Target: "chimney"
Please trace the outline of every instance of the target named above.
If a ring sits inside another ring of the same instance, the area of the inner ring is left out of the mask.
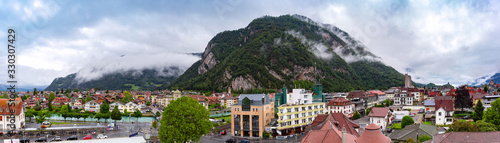
[[[347,133],[345,127],[343,127],[342,130],[342,143],[347,143],[347,137],[346,139]]]

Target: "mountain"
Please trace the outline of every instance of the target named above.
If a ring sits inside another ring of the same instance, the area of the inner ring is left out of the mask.
[[[404,85],[404,75],[398,72],[393,68],[382,63],[380,58],[372,53],[360,42],[349,36],[349,34],[334,26],[325,24],[319,24],[306,17],[298,15],[285,15],[277,17],[266,16],[253,20],[247,27],[236,30],[222,32],[218,34],[209,41],[202,55],[202,59],[196,62],[179,77],[168,86],[174,88],[211,91],[224,91],[228,88],[235,90],[266,89],[280,89],[285,86],[289,88],[295,86],[293,81],[310,81],[322,83],[324,92],[343,91],[348,91],[360,89],[386,89],[391,87]]]
[[[489,84],[492,79],[495,83],[500,83],[500,73],[495,73],[494,75],[490,76],[484,76],[476,79],[472,82],[468,83],[468,85],[473,86],[479,86],[487,84]]]
[[[29,91],[33,91],[34,88],[38,89],[36,90],[41,90],[46,88],[48,86],[24,86],[16,85],[16,91],[23,91],[21,92]],[[7,90],[10,86],[11,85],[2,84],[0,84],[0,91],[9,91]]]
[[[177,67],[170,67],[168,68],[164,68],[163,71],[160,71],[152,69],[144,69],[140,71],[132,70],[125,72],[117,72],[105,75],[97,80],[85,81],[78,79],[77,73],[71,74],[67,76],[54,79],[52,83],[44,90],[49,91],[54,91],[64,89],[88,89],[97,88],[105,90],[119,90],[123,89],[128,90],[152,90],[165,89],[167,85],[181,74],[183,72]],[[171,75],[164,75],[168,72],[175,73]]]

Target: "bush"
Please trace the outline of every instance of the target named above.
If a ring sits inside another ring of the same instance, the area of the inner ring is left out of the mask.
[[[361,118],[361,115],[357,112],[359,111],[355,111],[354,116],[353,114],[352,120],[355,120]]]
[[[272,137],[271,134],[270,135],[267,131],[263,131],[263,137],[264,139],[268,139]]]
[[[424,142],[432,139],[433,138],[425,135],[421,135],[423,136],[418,137],[418,142]]]
[[[405,126],[409,125],[413,125],[414,123],[414,121],[412,117],[408,116],[404,116],[401,123],[401,128],[405,128]]]

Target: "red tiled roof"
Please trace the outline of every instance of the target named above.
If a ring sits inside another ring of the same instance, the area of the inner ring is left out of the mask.
[[[435,108],[436,110],[442,107],[445,111],[452,111],[454,110],[453,105],[453,100],[435,100]]]
[[[371,117],[383,117],[387,116],[388,113],[390,108],[388,107],[373,107],[370,112],[368,116]]]
[[[9,107],[7,103],[9,99],[0,99],[0,115],[10,115],[10,109],[13,109],[15,110],[15,115],[20,115],[23,109],[23,103],[21,98],[19,97],[14,100],[14,104],[13,108]]]
[[[342,132],[337,129],[338,128],[333,127],[332,123],[329,121],[328,120],[321,130],[314,130],[310,132],[305,135],[301,142],[308,143],[329,143],[334,142],[334,143],[338,142],[342,142]],[[356,138],[356,137],[350,134],[346,133],[346,141],[349,143],[354,143],[354,141]]]
[[[355,139],[356,143],[390,143],[391,141],[391,139],[383,134],[382,133],[380,130],[380,127],[374,124],[370,124],[364,129],[366,129],[363,133],[360,138]]]
[[[328,102],[327,106],[339,106],[350,105],[351,103],[351,101],[344,98],[336,98]]]
[[[482,99],[485,95],[486,97],[486,94],[480,93],[479,92],[477,93],[470,94],[472,100],[473,99]]]
[[[431,141],[438,143],[455,143],[459,142],[468,143],[474,142],[479,143],[488,143],[499,142],[500,140],[500,132],[498,131],[496,132],[450,132],[442,134],[437,134],[433,136],[433,140]]]
[[[359,137],[360,136],[356,130],[353,128],[359,128],[359,125],[356,123],[348,119],[349,118],[342,113],[331,113],[332,117],[333,117],[333,121],[336,121],[337,124],[338,122],[337,127],[338,129],[342,129],[342,127],[346,127],[345,128],[347,132],[347,133],[351,134],[357,137]]]
[[[314,127],[324,122],[325,120],[328,116],[328,114],[320,114],[316,116],[316,117],[313,121],[311,125],[311,127]]]
[[[364,90],[359,90],[361,91],[352,91],[348,93],[347,97],[350,98],[361,98],[365,96],[364,93],[365,93]]]
[[[439,92],[431,92],[430,91],[429,96],[436,96],[436,97],[440,95]]]

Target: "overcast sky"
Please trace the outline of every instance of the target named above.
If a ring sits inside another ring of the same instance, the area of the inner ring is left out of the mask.
[[[132,69],[157,68],[172,66],[187,68],[199,58],[184,53],[203,52],[208,41],[218,33],[227,30],[235,30],[246,26],[254,19],[266,15],[277,16],[287,14],[300,14],[320,23],[332,24],[347,32],[362,42],[376,55],[381,57],[384,63],[403,73],[409,73],[415,82],[443,84],[449,82],[456,85],[469,82],[479,77],[495,73],[500,70],[500,3],[496,1],[427,1],[423,0],[407,1],[383,1],[379,0],[365,1],[265,1],[222,0],[208,1],[203,0],[191,1],[99,1],[95,0],[83,1],[56,0],[38,1],[8,1],[0,0],[0,39],[8,39],[7,28],[14,28],[17,32],[16,50],[17,78],[21,86],[49,85],[55,77],[63,77],[74,72],[87,73],[91,79],[107,73]],[[7,80],[6,66],[1,66],[0,79]],[[6,62],[7,49],[0,51],[0,60]],[[7,46],[6,40],[0,44]]]

